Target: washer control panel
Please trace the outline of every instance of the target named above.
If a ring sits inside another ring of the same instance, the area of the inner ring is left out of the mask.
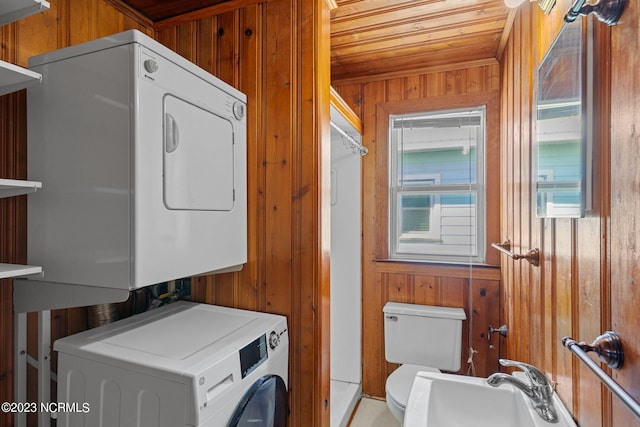
[[[281,337],[285,334],[286,334],[287,330],[286,328],[283,329],[278,331],[276,330],[272,330],[269,335],[268,342],[269,346],[271,350],[275,350],[280,344],[282,339]]]

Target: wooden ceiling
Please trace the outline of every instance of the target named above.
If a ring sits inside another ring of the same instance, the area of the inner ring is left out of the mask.
[[[503,0],[337,0],[337,8],[331,12],[331,65],[332,81],[364,81],[383,76],[414,75],[416,70],[426,72],[432,69],[458,68],[496,61],[503,48],[513,17]]]
[[[335,7],[331,13],[331,70],[333,82],[363,81],[367,80],[473,66],[492,63],[501,55],[514,14],[513,10],[506,7],[503,0],[326,0]],[[190,15],[205,13],[238,3],[257,3],[265,0],[104,0],[143,19],[158,29]]]
[[[136,11],[139,15],[145,18],[150,22],[155,23],[163,20],[192,12],[211,6],[229,1],[230,0],[139,0],[112,0],[111,3],[120,3],[131,9]]]

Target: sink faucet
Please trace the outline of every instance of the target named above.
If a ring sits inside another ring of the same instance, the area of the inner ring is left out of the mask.
[[[546,421],[552,423],[558,423],[558,416],[552,400],[553,390],[551,384],[543,372],[531,365],[516,361],[505,359],[500,359],[499,362],[502,366],[511,367],[517,367],[523,370],[529,380],[528,383],[506,373],[494,373],[487,379],[487,383],[493,387],[497,387],[504,383],[511,384],[519,389],[532,400],[533,406],[538,415]]]

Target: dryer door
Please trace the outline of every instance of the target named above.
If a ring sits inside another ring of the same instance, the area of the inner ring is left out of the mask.
[[[165,95],[163,125],[164,155],[164,202],[167,209],[188,210],[206,210],[229,211],[234,207],[234,131],[231,121],[219,115],[171,95]]]
[[[276,375],[266,375],[257,380],[249,389],[235,410],[227,427],[285,427],[287,422],[288,412],[287,393],[286,386],[282,378]]]

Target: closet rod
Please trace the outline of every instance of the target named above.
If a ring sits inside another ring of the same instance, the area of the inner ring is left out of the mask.
[[[342,137],[345,138],[348,144],[351,149],[356,150],[363,156],[368,153],[368,149],[355,139],[346,132],[331,120],[330,124],[332,128],[339,132]]]

